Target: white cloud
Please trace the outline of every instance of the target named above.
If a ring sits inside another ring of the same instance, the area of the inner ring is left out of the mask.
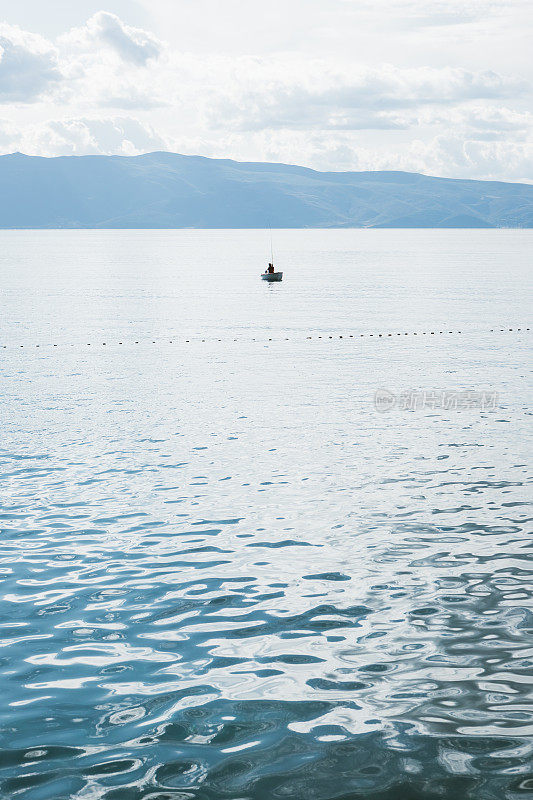
[[[528,30],[531,26],[531,0],[270,0],[266,3],[255,0],[187,0],[141,0],[159,34],[178,48],[204,53],[259,54],[270,56],[282,52],[300,53],[308,56],[355,58],[371,64],[387,60],[405,66],[434,65],[448,63],[476,69],[495,65],[499,72],[506,63],[527,65],[529,58]]]
[[[21,133],[17,126],[7,120],[0,119],[0,154],[9,153],[19,149],[18,146],[21,139]]]
[[[148,151],[172,149],[173,142],[161,136],[148,124],[141,124],[136,118],[86,118],[55,120],[50,120],[27,126],[21,131],[10,122],[0,120],[0,151],[7,154],[15,149],[30,155],[52,156],[79,155],[137,155]]]
[[[85,109],[93,114],[96,109],[114,108],[118,110],[149,109],[167,105],[167,88],[162,78],[164,69],[159,62],[165,46],[149,32],[125,25],[117,16],[106,12],[98,12],[82,27],[73,29],[58,38],[57,46],[64,76],[63,84],[57,88],[57,98],[62,104],[76,105],[79,110]]]
[[[43,38],[24,31],[16,27],[0,23],[0,102],[15,102],[28,103],[36,100],[60,81],[61,77],[58,67],[57,53],[54,47]]]
[[[328,133],[322,132],[278,131],[249,134],[233,134],[221,139],[203,140],[201,153],[215,157],[233,157],[239,160],[260,160],[299,164],[326,171],[399,170],[447,177],[498,180],[530,181],[533,174],[533,142],[481,141],[451,132],[425,140],[411,140],[398,144],[394,150],[369,143],[361,145],[358,135],[346,132]],[[195,152],[195,147],[180,145],[187,152]]]
[[[404,160],[404,169],[413,169],[438,175],[476,179],[481,176],[485,179],[522,181],[531,179],[533,175],[533,142],[483,141],[448,134],[438,136],[430,142],[413,142]]]
[[[401,20],[404,25],[435,26],[448,26],[465,25],[480,21],[484,22],[494,17],[498,19],[506,15],[527,7],[528,0],[341,0],[347,7],[351,6],[358,15],[373,16],[379,16],[390,23],[391,19]]]
[[[509,141],[520,140],[530,138],[533,132],[533,114],[529,112],[523,112],[503,106],[496,106],[484,104],[469,104],[461,108],[447,109],[445,113],[438,109],[425,109],[419,116],[419,123],[442,128],[448,127],[453,129],[456,136],[460,133],[467,139],[476,138],[480,140],[494,139],[503,137]]]
[[[358,132],[338,131],[334,132],[286,130],[245,133],[230,133],[208,137],[162,136],[148,124],[142,124],[132,117],[50,120],[19,129],[9,121],[0,121],[0,152],[5,153],[17,150],[33,155],[80,155],[97,154],[134,155],[155,150],[164,150],[215,157],[303,164],[319,170],[402,170],[448,177],[527,181],[533,173],[533,144],[527,141],[485,140],[452,130],[427,140],[409,140],[397,144],[394,150],[360,143]]]
[[[0,98],[12,102],[3,106],[4,122],[0,131],[0,148],[49,155],[96,153],[130,154],[159,149],[252,160],[278,160],[309,165],[322,169],[408,169],[439,174],[476,177],[527,178],[531,165],[529,151],[533,120],[526,107],[532,93],[524,79],[511,70],[444,65],[371,63],[352,53],[310,57],[302,52],[273,52],[267,57],[228,53],[183,52],[159,40],[151,32],[128,26],[114,15],[101,11],[54,43],[12,27],[0,31],[10,46],[0,52]],[[463,3],[452,1],[446,8],[473,18],[483,10],[501,16],[514,0],[482,0]],[[377,5],[413,18],[428,6],[420,0],[376,0]],[[376,10],[376,3],[331,0],[333,9],[344,8],[369,18]],[[314,13],[318,13],[319,0],[306,0]],[[431,4],[432,13],[442,13],[441,1]],[[199,0],[205,9],[215,0]],[[292,10],[302,0],[292,0]],[[232,9],[238,0],[229,0]]]
[[[259,130],[264,128],[369,130],[384,129],[396,130],[410,128],[417,120],[412,112],[425,106],[451,106],[472,100],[506,97],[523,91],[523,82],[488,71],[474,72],[457,68],[433,69],[429,68],[401,69],[390,65],[368,68],[333,69],[325,62],[299,62],[294,60],[276,65],[262,60],[243,60],[240,80],[227,81],[209,102],[207,110],[207,121],[210,126],[240,130]]]
[[[155,36],[141,29],[131,27],[123,23],[117,15],[101,11],[91,17],[82,28],[75,28],[60,38],[60,44],[69,48],[74,51],[88,51],[94,53],[95,50],[102,48],[110,49],[123,60],[138,66],[145,66],[150,60],[159,58],[162,49],[162,45]]]

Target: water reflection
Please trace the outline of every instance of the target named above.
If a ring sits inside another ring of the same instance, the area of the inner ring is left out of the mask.
[[[528,527],[528,448],[521,435],[527,414],[520,392],[527,343],[519,339],[513,352],[479,334],[468,342],[375,343],[372,351],[343,342],[247,343],[230,352],[214,343],[180,351],[140,349],[126,358],[117,349],[89,356],[73,348],[62,355],[8,356],[4,364],[6,397],[0,467],[3,483],[0,547],[1,794],[7,798],[258,800],[265,798],[417,800],[511,800],[532,795],[531,598]],[[376,412],[371,402],[377,386],[441,386],[452,371],[458,384],[496,386],[507,406],[493,410]]]

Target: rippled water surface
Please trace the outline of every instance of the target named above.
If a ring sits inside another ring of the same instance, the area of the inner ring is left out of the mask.
[[[270,286],[258,279],[270,246],[265,231],[100,232],[1,232],[0,633],[1,730],[0,797],[27,800],[286,800],[519,800],[533,796],[533,750],[530,478],[529,269],[533,234],[528,231],[295,231],[274,233],[284,283]],[[498,392],[493,405],[442,408],[439,392]],[[388,410],[374,408],[375,390],[387,390],[396,399]],[[424,407],[403,402],[413,389]]]

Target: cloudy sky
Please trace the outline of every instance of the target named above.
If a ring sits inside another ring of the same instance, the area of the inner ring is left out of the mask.
[[[533,0],[95,0],[0,0],[0,153],[18,151],[45,156],[100,153],[129,155],[159,149],[244,160],[285,161],[327,170],[400,169],[456,177],[533,181],[533,61],[530,56],[533,13]]]

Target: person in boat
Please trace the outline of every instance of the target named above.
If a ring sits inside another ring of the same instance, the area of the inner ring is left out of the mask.
[[[271,263],[269,263],[267,272],[271,274],[275,272],[274,265]]]

